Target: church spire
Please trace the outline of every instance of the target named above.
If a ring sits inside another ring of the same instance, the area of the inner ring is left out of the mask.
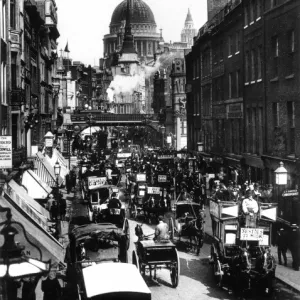
[[[131,15],[133,8],[133,4],[132,0],[127,0],[126,22],[125,29],[125,34],[123,42],[123,44],[121,52],[124,53],[136,53],[136,51],[134,45],[134,37],[133,37],[131,29],[132,29],[131,24]]]
[[[187,16],[185,22],[186,23],[191,23],[189,22],[193,23],[193,21],[190,11],[189,7],[188,10]]]

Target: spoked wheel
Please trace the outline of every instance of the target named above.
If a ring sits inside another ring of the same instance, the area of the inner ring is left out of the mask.
[[[215,259],[214,264],[214,274],[217,285],[220,287],[222,286],[223,272],[221,268],[221,264],[219,260],[220,259]]]
[[[177,261],[176,265],[174,265],[171,267],[170,274],[172,285],[173,288],[175,288],[177,287],[179,283],[180,271],[180,261],[177,250],[175,248],[176,253]]]
[[[172,218],[170,218],[169,221],[169,225],[170,239],[172,242],[174,239],[174,222]]]
[[[134,250],[132,253],[132,264],[134,264],[137,268],[140,273],[140,268],[139,259],[136,252]]]
[[[128,250],[130,245],[130,232],[129,223],[128,219],[125,219],[123,227],[123,231],[126,237],[126,250]]]

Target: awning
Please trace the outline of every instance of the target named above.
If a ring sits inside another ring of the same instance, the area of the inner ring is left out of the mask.
[[[47,219],[50,219],[50,215],[48,210],[47,210],[31,197],[28,195],[26,190],[21,186],[17,184],[14,180],[10,180],[6,192],[15,203],[21,208],[26,211],[29,216],[37,221],[42,227],[47,229]]]
[[[43,155],[40,151],[36,155],[34,162],[35,169],[34,171],[47,185],[51,187],[55,187],[56,185],[56,177],[54,173],[54,169],[49,162]],[[63,180],[60,176],[58,179],[58,183],[60,186],[63,182]]]
[[[47,155],[45,156],[47,160],[50,164],[53,170],[54,170],[54,166],[57,161],[58,161],[61,167],[60,174],[61,179],[64,181],[65,176],[69,173],[69,170],[66,163],[64,158],[59,153],[56,149],[53,149],[52,153],[52,157],[51,157]]]
[[[0,196],[0,205],[3,207],[7,207],[11,209],[13,221],[20,222],[23,226],[26,232],[26,234],[31,243],[32,243],[39,247],[42,252],[42,260],[45,261],[51,259],[51,262],[64,263],[65,250],[61,244],[51,236],[48,232],[38,225],[35,221],[28,217],[27,213],[12,200],[9,195],[5,193],[4,196]],[[15,236],[15,241],[20,243],[21,245],[25,246],[25,254],[31,257],[41,259],[38,250],[31,244],[27,241],[20,225],[14,224],[12,225],[17,229],[19,233]],[[3,245],[3,238],[4,237],[0,236],[0,244]]]
[[[28,192],[29,196],[35,199],[44,199],[48,197],[52,190],[46,183],[39,178],[37,174],[35,174],[32,170],[28,170],[23,173],[22,178],[22,185],[26,187]]]

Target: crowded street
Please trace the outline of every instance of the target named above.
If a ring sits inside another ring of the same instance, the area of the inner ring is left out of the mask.
[[[97,0],[0,0],[0,300],[196,300],[200,299],[249,300],[300,300],[300,113],[300,40],[300,0]]]

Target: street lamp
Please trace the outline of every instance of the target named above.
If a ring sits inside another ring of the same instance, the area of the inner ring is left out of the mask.
[[[284,163],[280,161],[279,166],[274,172],[275,174],[275,181],[277,185],[286,185],[287,183],[287,171],[284,166]]]
[[[21,278],[29,276],[35,276],[47,273],[50,269],[51,261],[45,262],[42,261],[42,253],[40,249],[34,244],[28,240],[24,227],[21,223],[12,221],[11,209],[0,206],[0,212],[6,212],[6,221],[0,223],[0,226],[4,225],[0,233],[4,238],[4,242],[0,249],[0,279],[3,293],[1,298],[8,299],[8,287],[7,280]],[[34,259],[25,255],[24,254],[24,249],[25,247],[15,243],[15,235],[18,234],[17,229],[12,226],[13,223],[18,225],[22,228],[24,235],[25,239],[33,246],[38,250],[40,257],[39,259]]]
[[[203,142],[198,142],[197,144],[197,148],[198,152],[203,152],[204,145],[203,147]]]
[[[162,133],[162,140],[163,138],[162,144],[163,149],[164,147],[164,139],[165,129],[166,129],[164,125],[163,124],[160,128]]]

